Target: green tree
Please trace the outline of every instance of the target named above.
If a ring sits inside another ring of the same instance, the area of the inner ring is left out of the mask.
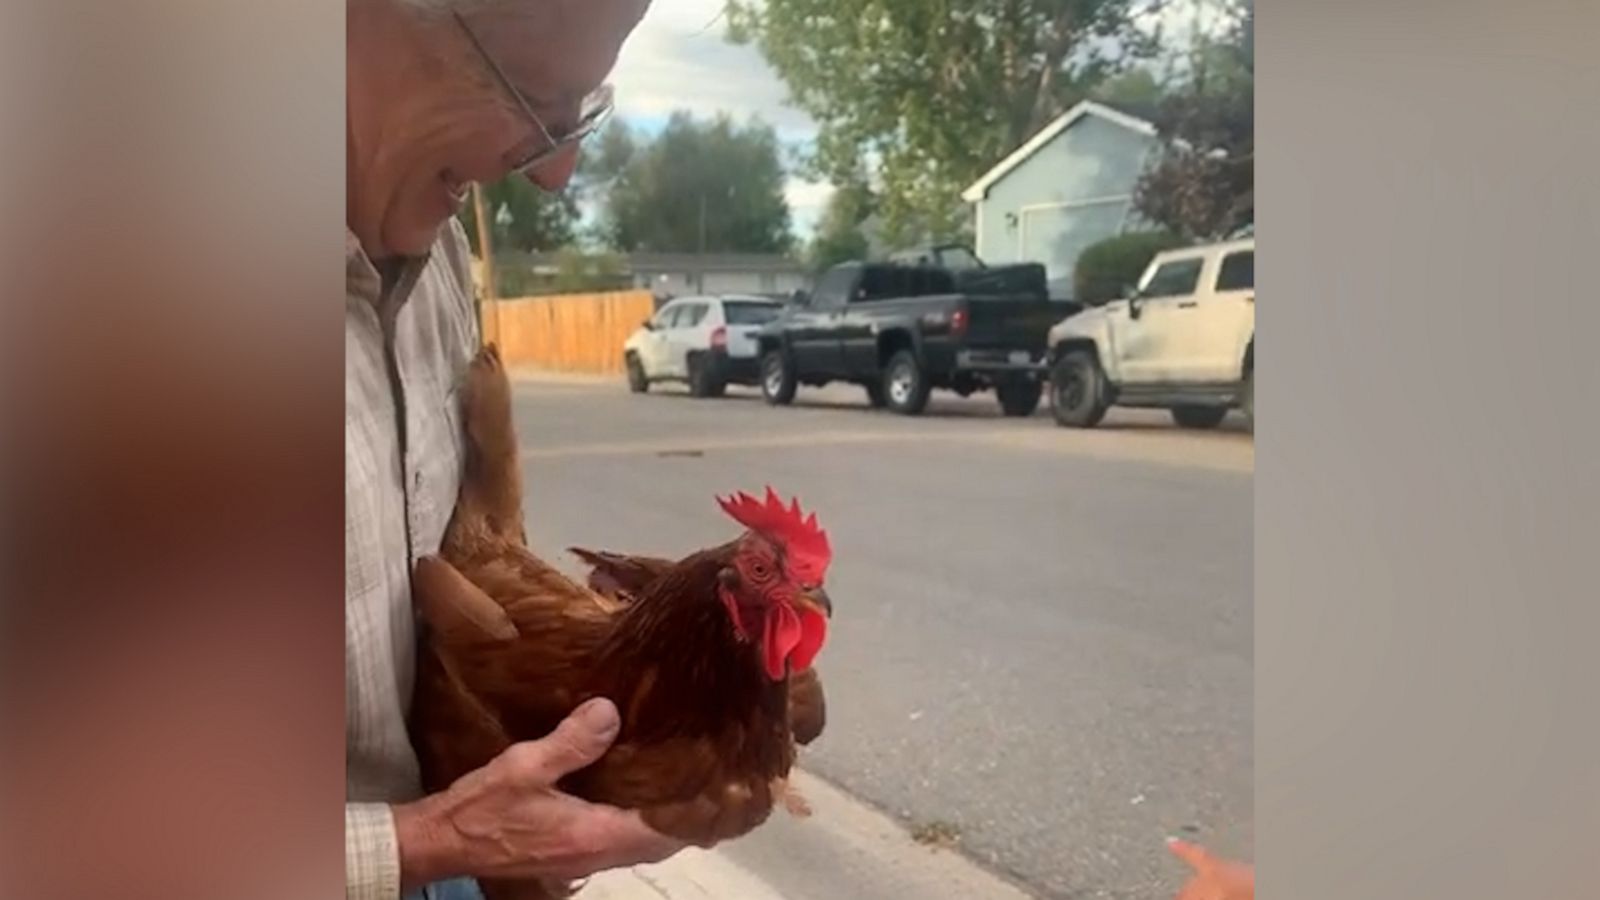
[[[484,188],[485,206],[492,226],[495,249],[531,252],[551,250],[572,242],[578,217],[576,201],[571,192],[548,193],[520,175],[514,174]],[[474,203],[467,202],[459,214],[474,253],[481,255]]]
[[[869,246],[867,238],[861,229],[861,224],[873,211],[876,201],[869,188],[859,182],[839,187],[831,194],[817,225],[816,231],[807,250],[807,260],[813,268],[820,270],[841,262],[866,258]]]
[[[634,145],[603,193],[601,232],[606,243],[617,250],[669,252],[785,252],[791,247],[790,212],[784,193],[785,176],[778,141],[771,127],[756,121],[737,128],[727,116],[700,123],[684,112],[675,112],[655,139]]]
[[[553,287],[556,293],[572,293],[621,289],[627,286],[628,278],[624,261],[621,257],[613,253],[586,254],[574,248],[566,248],[558,252],[556,260],[557,270]]]
[[[1124,296],[1125,289],[1136,283],[1156,253],[1185,244],[1183,239],[1169,232],[1149,231],[1122,234],[1097,242],[1084,249],[1075,262],[1073,299],[1088,304],[1099,305]]]
[[[1215,240],[1253,221],[1253,0],[1233,0],[1225,9],[1234,19],[1223,38],[1198,37],[1188,56],[1188,73],[1179,87],[1162,102],[1154,120],[1163,143],[1161,153],[1143,175],[1135,191],[1135,208],[1144,219],[1192,240]]]
[[[1156,107],[1164,97],[1165,91],[1161,82],[1149,68],[1137,66],[1110,78],[1095,88],[1090,95],[1093,99],[1136,115],[1143,115]]]
[[[1153,51],[1153,40],[1132,27],[1135,16],[1150,0],[727,0],[730,40],[756,45],[787,85],[792,101],[819,124],[811,174],[842,184],[861,160],[871,160],[887,239],[897,242],[958,237],[966,231],[967,215],[958,192],[1130,60]]]

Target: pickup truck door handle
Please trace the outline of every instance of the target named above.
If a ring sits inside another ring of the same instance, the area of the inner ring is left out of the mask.
[[[1178,308],[1193,308],[1198,306],[1197,301],[1186,301],[1178,303]]]

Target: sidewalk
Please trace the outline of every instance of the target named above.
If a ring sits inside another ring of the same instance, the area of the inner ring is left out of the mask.
[[[1028,894],[953,852],[930,849],[914,842],[899,824],[816,777],[797,770],[792,782],[814,808],[811,818],[795,819],[780,811],[754,833],[711,851],[687,850],[665,863],[605,873],[594,878],[575,900],[878,900],[883,897],[915,900],[1026,900]]]

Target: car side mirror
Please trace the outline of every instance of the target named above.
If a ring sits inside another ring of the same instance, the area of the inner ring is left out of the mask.
[[[1135,319],[1140,318],[1142,308],[1141,304],[1142,296],[1137,287],[1127,285],[1124,289],[1124,296],[1128,304],[1129,314],[1130,318]]]

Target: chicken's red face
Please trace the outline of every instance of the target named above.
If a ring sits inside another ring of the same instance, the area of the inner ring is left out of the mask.
[[[766,675],[780,681],[790,673],[809,667],[825,640],[832,604],[822,585],[832,556],[826,532],[818,528],[815,515],[804,516],[796,499],[787,508],[769,486],[765,502],[743,493],[718,501],[724,511],[749,529],[737,543],[732,564],[722,572],[721,598],[740,637],[757,643]]]

